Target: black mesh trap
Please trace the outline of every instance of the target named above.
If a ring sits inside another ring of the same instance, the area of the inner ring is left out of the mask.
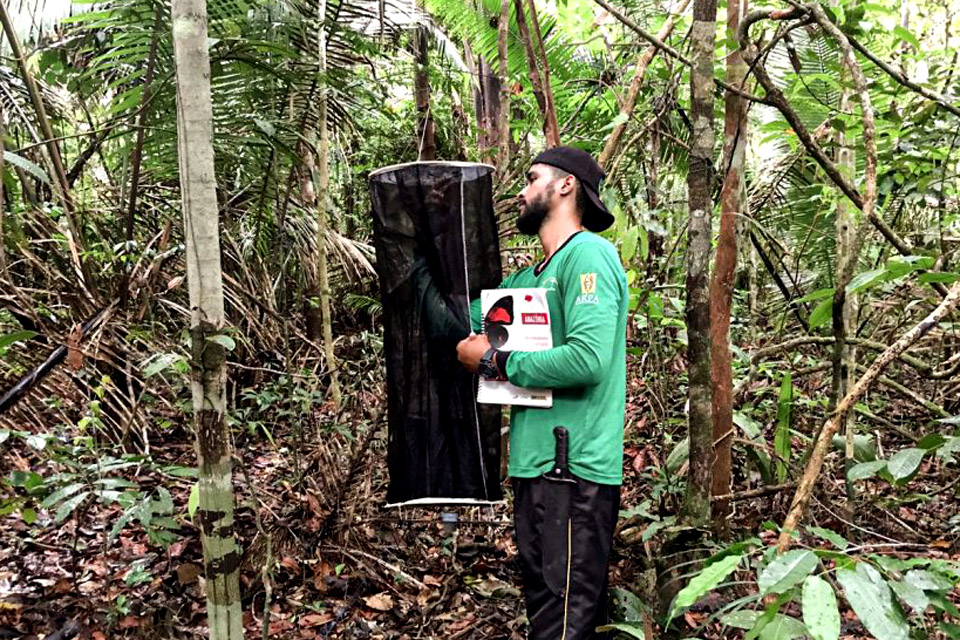
[[[497,227],[492,200],[492,166],[471,163],[419,162],[383,168],[370,174],[374,236],[385,326],[384,340],[387,371],[390,488],[387,495],[388,503],[400,503],[433,498],[435,502],[471,500],[499,501],[500,407],[476,403],[477,379],[458,363],[455,344],[469,333],[469,303],[483,289],[496,288],[502,279]]]

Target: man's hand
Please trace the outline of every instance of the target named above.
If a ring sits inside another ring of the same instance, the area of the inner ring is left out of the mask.
[[[484,353],[491,348],[489,341],[486,335],[482,334],[471,334],[466,338],[459,342],[457,346],[458,359],[468,371],[474,373],[478,370],[480,361]]]

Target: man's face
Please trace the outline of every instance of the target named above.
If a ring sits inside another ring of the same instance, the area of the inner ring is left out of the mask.
[[[534,164],[527,173],[527,183],[525,187],[518,195],[520,211],[516,224],[518,231],[525,235],[537,235],[541,227],[548,217],[553,204],[556,178],[552,169],[548,165]]]

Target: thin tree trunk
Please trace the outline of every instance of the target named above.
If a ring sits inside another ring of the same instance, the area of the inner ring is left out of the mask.
[[[327,205],[329,185],[329,147],[328,114],[329,87],[326,80],[327,63],[326,40],[326,16],[327,0],[320,0],[319,5],[318,56],[318,74],[321,80],[318,107],[318,120],[319,138],[317,150],[318,155],[317,197],[318,231],[317,243],[318,261],[317,269],[320,288],[320,303],[323,320],[323,332],[325,356],[330,377],[330,394],[335,410],[341,407],[341,392],[332,336],[331,295],[328,275],[326,239],[328,228],[328,214]],[[432,133],[432,118],[429,122],[429,129]],[[432,148],[435,153],[435,143]]]
[[[306,292],[303,308],[306,334],[310,340],[317,344],[321,344],[323,337],[323,316],[320,305],[321,295],[321,289],[319,281],[319,258],[316,264],[306,266],[304,270],[307,283]],[[306,210],[310,210],[317,206],[316,190],[314,186],[317,175],[314,147],[301,142],[300,147],[300,156],[302,164],[299,172],[300,186],[300,196],[302,204]],[[316,144],[316,138],[312,134],[309,138],[312,144]],[[318,232],[317,242],[322,241],[322,237]],[[319,257],[319,247],[316,253]]]
[[[725,97],[724,154],[723,165],[726,169],[721,194],[721,211],[720,228],[710,298],[713,441],[714,453],[712,476],[712,496],[731,494],[731,448],[733,439],[732,370],[729,333],[734,282],[737,260],[737,221],[745,206],[744,172],[747,124],[745,99],[727,90]],[[725,78],[728,84],[738,86],[744,79],[747,69],[736,43],[728,43]],[[741,18],[746,12],[748,0],[727,0],[727,33],[736,33]],[[727,500],[713,504],[714,529],[726,533],[730,508]]]
[[[177,95],[178,150],[191,315],[191,384],[197,442],[199,503],[196,520],[200,527],[206,582],[207,610],[211,640],[242,640],[243,636],[238,578],[240,557],[234,534],[234,502],[231,441],[226,422],[226,342],[216,186],[214,162],[212,111],[205,0],[172,0],[172,19]]]
[[[841,401],[832,417],[822,426],[782,527],[778,542],[778,550],[782,552],[788,549],[793,539],[793,534],[797,529],[821,472],[825,457],[831,445],[832,440],[846,416],[888,365],[903,353],[918,340],[938,325],[940,321],[960,305],[960,282],[956,282],[948,292],[947,295],[931,313],[879,355],[866,372],[858,379],[849,392]]]
[[[689,212],[686,287],[686,320],[688,337],[689,467],[683,514],[684,521],[691,526],[704,526],[710,520],[710,504],[713,429],[711,413],[710,318],[708,275],[712,228],[712,188],[714,180],[713,153],[715,135],[713,130],[714,106],[713,61],[717,9],[715,0],[694,0],[694,20],[691,32],[691,123],[689,166],[687,183]]]
[[[613,129],[600,155],[599,164],[606,169],[609,169],[608,165],[619,147],[631,116],[635,108],[637,99],[644,80],[646,70],[658,51],[657,47],[651,45],[638,58],[634,75],[626,97],[619,111],[621,117],[625,119]],[[681,0],[656,36],[659,40],[664,41],[670,37],[677,20],[686,9],[691,0]]]
[[[155,8],[154,31],[149,50],[147,68],[145,74],[139,112],[137,118],[137,131],[135,144],[132,154],[131,162],[132,166],[125,232],[126,251],[129,251],[133,240],[135,221],[135,215],[139,190],[139,183],[142,160],[142,155],[146,132],[145,126],[150,98],[150,89],[156,65],[157,51],[161,22],[161,4]],[[129,266],[124,270],[124,277],[120,292],[121,306],[125,308],[129,295]]]
[[[5,201],[5,185],[4,180],[5,168],[4,151],[5,153],[6,118],[2,102],[0,102],[0,278],[4,278],[6,271],[6,261],[4,239]]]
[[[418,159],[422,161],[436,160],[436,149],[435,126],[431,113],[427,39],[422,29],[418,27],[413,33],[412,44],[414,63],[414,91],[417,116],[417,126],[416,133],[417,137]]]
[[[524,45],[527,58],[532,89],[538,105],[543,122],[543,130],[546,140],[547,149],[561,145],[556,114],[551,112],[549,103],[547,99],[542,78],[538,66],[536,51],[528,28],[522,0],[514,0],[514,4],[518,30]]]
[[[498,53],[500,92],[499,127],[499,149],[497,165],[501,172],[505,172],[509,164],[511,139],[509,126],[510,110],[509,61],[508,39],[509,31],[509,0],[501,0],[498,28]]]
[[[487,158],[494,155],[499,147],[500,123],[500,83],[490,64],[480,55],[477,59],[477,66],[478,82],[475,91],[475,100],[478,131],[477,139],[481,157]]]
[[[857,302],[855,294],[844,294],[842,305],[835,306],[832,315],[832,325],[834,337],[832,386],[828,412],[832,413],[841,399],[849,392],[856,370],[856,349],[848,343],[847,336],[854,337],[856,329]],[[848,281],[855,271],[858,260],[858,246],[856,231],[855,209],[843,195],[838,195],[836,219],[836,255],[837,271],[842,280]],[[856,159],[855,142],[841,131],[838,135],[837,168],[852,182],[856,172]],[[845,438],[845,473],[855,464],[854,453],[854,440],[856,424],[856,413],[851,411],[847,415],[844,426]],[[846,83],[850,81],[851,69],[842,55],[841,60],[841,83],[844,87],[838,104],[841,111],[848,112],[853,108],[852,94]],[[853,500],[855,493],[854,485],[849,479],[845,482],[848,500]],[[854,513],[848,509],[847,518],[854,518]]]

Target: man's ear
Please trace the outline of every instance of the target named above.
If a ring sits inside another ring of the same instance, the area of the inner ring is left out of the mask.
[[[559,191],[561,195],[566,195],[570,194],[574,192],[576,187],[576,177],[572,175],[567,175],[562,179]]]

